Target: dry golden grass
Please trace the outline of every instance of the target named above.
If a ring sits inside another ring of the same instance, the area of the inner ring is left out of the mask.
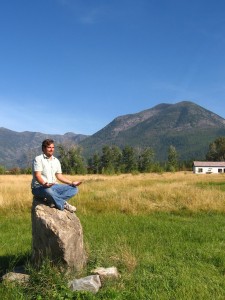
[[[110,255],[110,259],[113,263],[113,265],[123,265],[124,268],[130,273],[134,271],[138,264],[138,261],[136,257],[132,252],[131,247],[130,247],[125,244],[125,246],[123,245],[120,246],[120,251],[111,256]]]
[[[66,176],[74,180],[83,180],[83,184],[79,187],[80,193],[71,200],[82,214],[88,214],[91,212],[120,212],[132,214],[148,213],[154,211],[177,211],[182,209],[186,209],[192,211],[216,211],[225,212],[225,194],[216,183],[221,183],[225,181],[224,174],[198,175],[188,172],[179,172],[175,173],[126,175],[111,176],[97,175],[73,176]],[[30,189],[31,175],[0,175],[0,206],[1,210],[23,210],[31,207],[32,199],[33,198]],[[198,183],[203,183],[203,187],[199,187]],[[215,183],[215,185],[207,185],[207,183]]]

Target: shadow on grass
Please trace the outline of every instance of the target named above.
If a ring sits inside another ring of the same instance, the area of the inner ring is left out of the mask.
[[[12,271],[17,272],[24,273],[25,271],[24,267],[30,259],[31,255],[30,252],[29,252],[22,255],[10,255],[0,256],[0,277],[1,277],[5,274]]]

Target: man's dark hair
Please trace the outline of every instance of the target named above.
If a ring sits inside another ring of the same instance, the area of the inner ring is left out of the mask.
[[[44,149],[48,146],[52,144],[54,144],[54,140],[50,139],[47,139],[43,141],[42,144],[42,151],[44,151]]]

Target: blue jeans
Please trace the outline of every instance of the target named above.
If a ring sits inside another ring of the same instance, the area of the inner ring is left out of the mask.
[[[33,188],[32,190],[32,194],[35,196],[42,198],[47,198],[49,201],[54,203],[56,207],[60,210],[62,210],[64,209],[64,205],[66,201],[78,193],[78,189],[77,187],[73,187],[69,185],[63,184],[54,184],[54,185],[48,188],[45,188],[41,186],[36,188]]]

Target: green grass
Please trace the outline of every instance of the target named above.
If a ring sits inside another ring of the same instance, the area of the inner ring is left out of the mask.
[[[225,183],[224,181],[220,182],[215,182],[211,181],[213,182],[200,182],[196,183],[197,186],[204,189],[207,188],[213,189],[211,188],[213,188],[217,190],[225,191]]]
[[[31,281],[27,286],[23,287],[13,284],[0,284],[0,299],[122,299],[205,299],[225,299],[225,215],[220,213],[192,213],[185,211],[178,213],[166,213],[162,212],[136,216],[124,214],[97,213],[90,215],[78,215],[83,226],[85,242],[89,257],[87,268],[84,272],[84,276],[90,274],[91,269],[100,266],[105,267],[116,266],[121,274],[120,278],[114,281],[108,280],[95,296],[89,293],[73,292],[69,291],[66,284],[67,280],[66,275],[61,273],[45,261],[40,271],[31,270]],[[1,274],[12,269],[14,265],[29,262],[31,243],[31,228],[30,213],[27,211],[21,215],[1,216],[0,229],[0,256]]]
[[[22,264],[29,258],[31,250],[31,226],[30,213],[24,213],[23,215],[19,214],[20,215],[14,214],[0,215],[0,272],[0,276],[4,274],[8,269],[12,269],[14,265]]]
[[[88,232],[93,231],[95,226],[99,228],[99,236],[93,238],[94,251],[97,263],[104,264],[112,264],[116,261],[109,257],[111,252],[117,253],[120,258],[119,263],[119,268],[122,274],[122,280],[128,288],[124,290],[125,295],[118,299],[224,299],[225,295],[225,282],[224,278],[225,266],[225,255],[224,251],[225,241],[225,223],[223,215],[210,214],[184,215],[177,215],[162,213],[156,213],[146,216],[121,216],[111,217],[108,221],[108,216],[102,221],[105,226],[100,226],[97,222],[96,218],[89,220]],[[137,261],[136,267],[130,273],[129,266],[129,261],[125,260],[119,252],[130,248],[130,256],[133,254]],[[96,256],[97,249],[101,249],[100,253]],[[117,297],[119,297],[121,290],[119,290]]]

